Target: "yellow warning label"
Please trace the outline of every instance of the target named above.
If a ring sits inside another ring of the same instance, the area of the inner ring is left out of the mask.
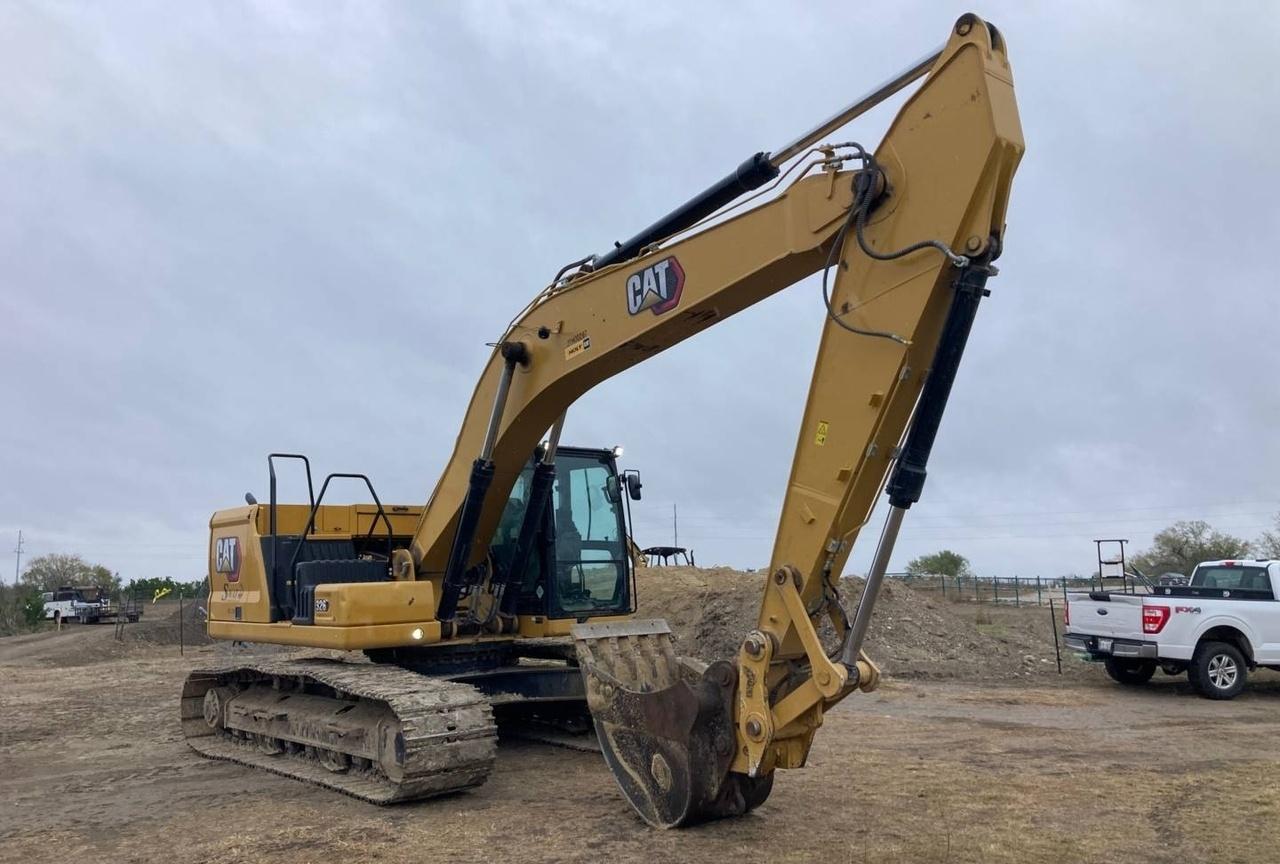
[[[817,433],[815,437],[815,444],[818,446],[823,446],[827,439],[829,428],[829,423],[826,421],[819,421],[817,428]]]
[[[589,335],[584,331],[570,337],[564,351],[565,359],[570,360],[592,347]]]

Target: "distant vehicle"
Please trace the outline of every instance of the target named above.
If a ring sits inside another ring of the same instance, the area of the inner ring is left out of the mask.
[[[1188,579],[1185,574],[1171,572],[1167,572],[1158,577],[1156,584],[1160,586],[1184,586],[1188,584]]]
[[[60,615],[63,621],[75,620],[81,623],[91,624],[115,620],[123,615],[128,622],[136,622],[139,618],[139,613],[135,608],[122,613],[118,605],[114,604],[109,595],[97,588],[89,586],[62,587],[53,592],[43,592],[45,620],[53,620]]]
[[[1123,685],[1141,685],[1150,680],[1157,668],[1171,675],[1186,673],[1192,686],[1207,699],[1233,699],[1244,688],[1249,671],[1260,667],[1280,670],[1280,605],[1273,590],[1280,578],[1280,560],[1221,560],[1199,563],[1186,585],[1157,584],[1147,593],[1094,592],[1069,594],[1064,612],[1067,647],[1105,664],[1109,676]]]

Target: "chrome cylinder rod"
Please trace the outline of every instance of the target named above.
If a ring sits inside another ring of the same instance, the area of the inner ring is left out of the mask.
[[[889,510],[854,620],[845,636],[841,651],[841,663],[850,669],[854,668],[869,629],[874,608],[900,528],[906,509],[891,505]]]
[[[545,450],[541,462],[546,465],[553,465],[555,461],[556,453],[565,421],[567,412],[562,414],[551,428]]]
[[[479,459],[486,463],[491,461],[514,373],[514,366],[528,362],[528,352],[522,342],[507,342],[502,345],[500,349],[504,364],[498,384]]]
[[[919,59],[913,64],[882,83],[849,105],[788,144],[769,154],[769,161],[773,166],[778,167],[806,150],[849,122],[892,96],[927,73],[942,53],[943,46]]]

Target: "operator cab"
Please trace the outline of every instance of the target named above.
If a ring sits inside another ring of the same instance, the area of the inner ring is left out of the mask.
[[[544,615],[551,618],[582,618],[605,614],[613,615],[634,611],[634,595],[629,544],[629,501],[640,497],[640,483],[636,471],[619,476],[614,451],[560,446],[557,451],[551,501],[544,513],[535,549],[519,581],[521,592],[517,614]],[[513,557],[532,485],[536,454],[515,482],[490,548],[499,572],[503,572]]]
[[[296,454],[270,454],[270,503],[258,509],[257,521],[270,604],[269,621],[313,625],[314,591],[319,585],[391,581],[391,553],[409,547],[423,508],[382,504],[367,476],[354,474],[329,474],[315,496],[309,461]],[[629,502],[640,498],[639,472],[618,473],[615,450],[561,446],[558,450],[551,499],[543,513],[533,549],[521,576],[517,614],[560,619],[624,614],[634,611],[634,578],[629,551]],[[512,559],[526,511],[534,467],[543,455],[539,449],[516,480],[490,545],[489,566],[504,575]],[[296,459],[305,467],[309,504],[277,504],[275,460]],[[363,480],[373,504],[337,505],[323,503],[331,480],[339,478]],[[481,590],[488,571],[474,572],[463,598]],[[212,570],[240,566],[214,548]],[[257,503],[250,494],[245,497],[251,506]]]

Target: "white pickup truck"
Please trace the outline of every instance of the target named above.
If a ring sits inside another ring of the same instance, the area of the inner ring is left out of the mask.
[[[1186,673],[1192,686],[1207,699],[1232,699],[1243,689],[1249,670],[1261,667],[1280,670],[1280,606],[1272,587],[1280,582],[1280,560],[1218,560],[1199,564],[1185,586],[1155,585],[1146,593],[1093,592],[1068,594],[1064,613],[1066,647],[1104,662],[1109,676],[1127,686],[1147,683],[1158,668],[1171,675]]]
[[[127,609],[123,609],[111,600],[110,596],[101,590],[91,587],[62,587],[56,591],[43,593],[43,601],[44,619],[52,620],[59,616],[63,621],[75,620],[81,623],[90,624],[115,621],[123,617],[130,622],[136,622],[141,614],[137,605],[133,604]]]

